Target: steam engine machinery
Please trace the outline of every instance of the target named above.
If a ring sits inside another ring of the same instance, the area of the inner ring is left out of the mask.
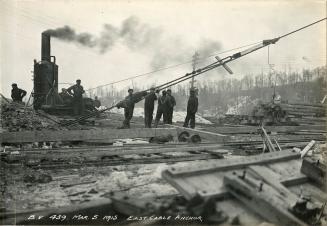
[[[58,66],[56,63],[56,57],[51,55],[50,50],[51,52],[51,36],[44,31],[41,36],[41,61],[38,62],[34,59],[34,82],[33,101],[33,105],[34,109],[41,109],[49,113],[56,114],[72,114],[73,111],[71,102],[63,100],[58,93]],[[96,111],[94,105],[94,101],[90,98],[84,98],[85,110],[88,111]]]

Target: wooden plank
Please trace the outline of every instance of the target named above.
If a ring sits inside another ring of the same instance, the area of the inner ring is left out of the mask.
[[[127,165],[146,164],[163,163],[180,162],[193,161],[204,160],[215,159],[219,158],[218,156],[206,154],[197,154],[195,155],[171,156],[148,157],[140,158],[127,158],[117,159],[103,160],[99,161],[98,159],[91,161],[85,161],[69,162],[65,161],[46,163],[43,162],[32,165],[29,167],[36,169],[62,169],[73,168],[101,166]]]
[[[192,165],[193,166],[181,167],[171,167],[162,173],[167,173],[173,176],[190,175],[201,174],[216,171],[214,172],[225,170],[230,170],[243,168],[249,165],[256,164],[264,164],[276,162],[281,161],[285,161],[293,159],[299,159],[300,155],[301,154],[290,151],[279,151],[281,152],[267,153],[259,155],[234,159],[230,159],[222,160],[217,163],[210,163],[212,164],[205,163],[201,163],[196,166]]]
[[[249,168],[254,175],[258,175],[258,178],[268,184],[279,192],[279,194],[291,205],[289,206],[294,206],[296,203],[298,199],[296,195],[289,190],[281,183],[280,179],[277,174],[272,171],[268,168],[263,166],[259,166],[253,165],[254,166],[249,166]]]
[[[111,140],[129,138],[146,138],[150,137],[172,135],[176,138],[177,134],[176,129],[172,128],[157,128],[153,129],[149,128],[144,128],[140,129],[107,129],[85,130],[78,130],[56,131],[45,130],[43,131],[34,131],[12,132],[4,132],[0,134],[0,139],[1,143],[15,143],[34,142],[57,141],[76,141],[95,140],[99,141],[104,140]]]
[[[205,131],[195,129],[187,128],[175,125],[167,125],[169,126],[177,129],[177,132],[180,133],[184,131],[186,131],[190,133],[190,135],[197,134],[198,134],[204,139],[208,139],[208,140],[217,142],[222,143],[226,141],[230,140],[230,137],[226,135],[216,133]]]
[[[242,179],[237,175],[230,173],[224,176],[224,182],[230,193],[239,200],[243,203],[261,216],[268,221],[276,224],[277,225],[300,225],[304,226],[307,225],[288,211],[291,206],[291,203],[284,199],[277,190],[269,184],[266,183],[262,184],[261,180],[258,180],[248,175]]]
[[[205,128],[204,129],[204,130],[217,133],[224,134],[247,134],[258,133],[258,126],[233,126],[235,127],[229,126],[218,126],[214,127],[210,126]],[[298,126],[265,126],[265,130],[268,132],[288,133],[292,132],[303,131],[301,130],[310,131],[324,131],[326,130],[326,126],[322,124],[323,125],[308,125],[302,126],[304,125]]]
[[[218,172],[207,174],[200,175],[196,176],[182,177],[171,177],[167,174],[163,175],[164,180],[165,179],[184,196],[188,200],[192,199],[196,194],[198,194],[206,198],[229,198],[230,196],[227,190],[223,184],[223,178],[227,171],[221,171],[223,172]],[[295,176],[283,176],[279,177],[279,182],[287,187],[302,184],[308,181],[308,177],[300,173]],[[242,170],[233,170],[233,172],[239,173],[244,171]],[[204,183],[207,186],[203,186]]]
[[[325,165],[319,161],[314,161],[314,160],[310,158],[306,158],[302,160],[301,172],[307,176],[313,181],[315,182],[323,188],[326,186],[326,165]]]
[[[110,147],[105,147],[97,148],[99,147],[79,148],[74,148],[50,149],[41,150],[37,149],[33,150],[23,151],[16,155],[18,157],[26,160],[31,159],[41,159],[45,160],[48,159],[59,158],[59,157],[64,159],[76,157],[83,157],[92,156],[92,158],[99,157],[115,156],[119,156],[139,154],[153,154],[175,152],[188,152],[197,151],[204,152],[212,154],[227,154],[229,151],[225,149],[222,149],[220,145],[196,145],[192,146],[170,147],[165,147],[161,146],[160,148],[153,148],[156,146],[144,147],[140,147],[136,148],[128,149],[128,147],[116,147],[118,148]],[[211,153],[210,151],[216,151]]]
[[[179,174],[174,175],[168,172],[167,170],[162,172],[162,177],[166,180],[179,191],[189,200],[197,194],[199,194],[204,197],[229,197],[225,188],[224,189],[222,178],[229,171],[238,172],[242,172],[246,166],[252,165],[266,165],[264,166],[275,165],[281,163],[287,164],[289,162],[295,166],[290,168],[297,172],[289,173],[283,175],[278,172],[276,172],[279,177],[279,181],[286,186],[303,183],[307,181],[306,176],[299,172],[301,167],[300,160],[300,154],[293,156],[298,160],[291,160],[287,157],[285,158],[275,159],[270,162],[268,161],[250,161],[243,163],[249,159],[253,158],[253,156],[234,159],[229,159],[217,160],[200,164],[192,164],[190,168],[195,170],[189,173]],[[215,170],[209,170],[201,171],[203,165],[215,166]],[[280,152],[261,154],[271,158],[271,156],[280,154]],[[299,162],[299,164],[292,163],[292,161]],[[200,168],[200,172],[193,172]],[[177,166],[172,168],[178,170]],[[232,164],[237,162],[237,166]],[[281,151],[285,153],[289,151]],[[297,166],[297,169],[293,168]]]

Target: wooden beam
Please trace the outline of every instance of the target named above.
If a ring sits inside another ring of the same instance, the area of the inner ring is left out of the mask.
[[[218,126],[212,127],[214,126],[209,126],[204,129],[207,131],[223,134],[247,134],[258,133],[259,126]],[[326,125],[322,124],[323,125],[315,125],[295,126],[265,126],[265,130],[268,132],[288,133],[302,131],[326,131]]]
[[[35,142],[58,141],[86,141],[90,140],[94,141],[111,140],[129,138],[146,138],[158,136],[165,136],[170,134],[175,137],[177,136],[176,129],[172,128],[157,128],[153,129],[149,128],[144,128],[140,129],[107,129],[85,130],[68,130],[52,131],[48,130],[38,131],[7,132],[0,133],[0,139],[1,143],[16,143]]]
[[[166,180],[182,194],[185,198],[190,199],[195,195],[199,194],[204,197],[227,197],[228,195],[223,183],[223,176],[229,171],[234,171],[236,172],[241,171],[250,165],[261,165],[268,166],[277,164],[288,163],[289,165],[285,171],[284,175],[280,175],[280,183],[287,185],[291,185],[304,183],[306,180],[306,176],[300,173],[300,164],[298,164],[300,160],[300,153],[293,153],[289,151],[281,151],[279,152],[267,153],[256,156],[242,157],[241,158],[237,157],[229,159],[224,159],[201,163],[194,163],[188,167],[170,167],[169,169],[162,172],[162,177]],[[290,166],[293,170],[290,174]]]
[[[197,134],[201,136],[201,138],[208,140],[217,142],[222,143],[223,143],[226,141],[230,140],[230,136],[222,134],[216,133],[200,130],[188,128],[183,127],[175,125],[167,125],[169,126],[177,129],[177,132],[180,133],[184,131],[186,131],[190,133],[190,135]]]
[[[281,161],[285,161],[295,159],[300,159],[300,153],[289,151],[278,151],[280,152],[266,153],[260,155],[245,157],[234,159],[230,159],[222,160],[218,162],[209,164],[208,163],[198,164],[195,168],[194,165],[185,167],[171,167],[162,173],[167,173],[173,176],[190,175],[196,175],[215,171],[230,170],[239,169],[245,167],[249,165],[260,164],[266,164]]]
[[[276,188],[267,183],[263,183],[260,179],[257,179],[249,175],[243,177],[236,174],[229,173],[224,176],[224,182],[230,193],[248,207],[255,212],[265,219],[277,225],[299,225],[303,226],[307,225],[287,210],[292,207],[289,201],[294,201],[293,198],[290,200],[285,200],[285,196],[281,196],[280,191],[276,190]]]
[[[317,160],[315,162],[313,159],[309,158],[304,158],[301,167],[301,172],[307,176],[313,181],[323,188],[327,187],[326,186],[326,165]]]
[[[124,146],[122,147],[99,147],[75,148],[46,149],[31,149],[23,151],[16,155],[13,155],[18,159],[23,159],[27,161],[31,159],[35,160],[40,159],[44,160],[49,159],[49,160],[58,158],[67,159],[77,157],[83,157],[92,156],[92,158],[97,158],[113,156],[120,156],[138,154],[136,155],[145,154],[153,154],[175,152],[188,152],[197,151],[209,153],[211,151],[215,151],[211,153],[222,154],[227,154],[228,150],[224,149],[219,145],[214,144],[210,145],[203,144],[201,145],[192,145],[194,146],[179,145],[172,147],[166,147],[163,145],[154,146],[150,145],[149,147],[145,146],[130,148]],[[12,155],[8,155],[12,158]]]

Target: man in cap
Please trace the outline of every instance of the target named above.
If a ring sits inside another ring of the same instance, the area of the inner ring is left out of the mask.
[[[158,104],[155,120],[154,127],[157,128],[157,126],[160,120],[162,115],[163,115],[163,120],[165,124],[167,120],[167,116],[164,105],[165,104],[166,92],[164,89],[162,92],[162,94],[158,99]]]
[[[144,112],[145,124],[145,128],[151,128],[151,126],[153,118],[154,103],[157,99],[156,92],[155,94],[155,89],[153,86],[150,90],[150,93],[146,95],[144,105]]]
[[[191,88],[190,91],[190,96],[187,105],[187,114],[184,123],[183,127],[188,127],[189,122],[190,120],[190,126],[193,130],[195,127],[195,115],[198,109],[198,99],[196,95],[196,90],[193,88]]]
[[[18,87],[16,83],[13,83],[12,85],[11,96],[14,102],[22,102],[23,97],[26,96],[27,92],[26,91],[19,88]]]
[[[167,96],[165,100],[165,106],[164,104],[165,110],[167,113],[167,121],[164,123],[171,124],[172,124],[173,113],[174,107],[176,104],[175,98],[171,95],[171,89],[168,89],[167,92]]]
[[[126,104],[124,108],[124,116],[125,118],[123,122],[123,127],[121,128],[130,128],[130,120],[131,120],[133,116],[134,106],[135,108],[135,103],[133,97],[133,89],[129,88],[131,89],[128,89],[128,95],[125,99],[125,104]]]
[[[76,84],[68,88],[67,91],[69,94],[73,96],[73,102],[72,100],[73,108],[74,115],[80,115],[82,114],[84,110],[83,93],[85,93],[85,92],[82,85],[81,87],[81,81],[82,80],[78,79],[76,80]]]

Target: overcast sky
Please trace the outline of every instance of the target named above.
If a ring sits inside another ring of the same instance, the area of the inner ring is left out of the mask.
[[[33,59],[40,60],[40,47],[41,33],[46,30],[68,26],[74,30],[76,34],[89,33],[90,43],[86,44],[53,38],[51,42],[51,54],[56,56],[59,67],[59,83],[74,83],[77,78],[82,79],[82,84],[86,89],[162,68],[190,61],[196,49],[202,58],[203,57],[278,36],[320,19],[326,17],[326,1],[211,1],[194,0],[190,1],[103,1],[42,0],[34,1],[9,1],[1,0],[0,4],[1,70],[1,93],[10,97],[11,83],[15,82],[30,93],[32,88]],[[304,68],[312,68],[326,64],[326,21],[299,32],[282,40],[270,47],[270,61],[277,70],[300,71]],[[230,76],[222,69],[216,69],[207,74],[200,75],[199,80],[211,80],[232,77],[238,78],[251,73],[268,72],[267,49],[266,48],[229,64],[235,74]],[[137,86],[146,87],[168,81],[192,70],[191,63],[179,66],[130,81],[117,84],[117,88]],[[200,63],[200,67],[215,60],[212,57]],[[220,55],[223,56],[233,54],[237,50]],[[60,87],[69,86],[64,84]]]

